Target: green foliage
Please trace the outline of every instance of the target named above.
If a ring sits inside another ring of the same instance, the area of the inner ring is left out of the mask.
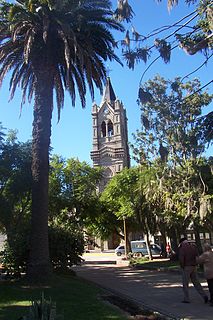
[[[49,235],[50,257],[51,261],[53,265],[54,269],[67,270],[73,265],[81,263],[81,256],[84,251],[84,243],[83,232],[74,228],[72,230],[71,226],[68,231],[61,226],[59,226],[55,221],[55,225],[51,225],[49,228]],[[20,230],[14,229],[13,233],[1,254],[1,262],[3,265],[6,272],[10,275],[20,276],[21,274],[26,272],[26,268],[29,257],[29,226],[22,224],[22,228]]]
[[[212,100],[212,96],[205,92],[200,91],[201,86],[200,81],[196,79],[184,83],[180,81],[180,78],[176,78],[172,81],[166,80],[158,75],[153,79],[146,82],[139,90],[138,102],[141,110],[141,119],[142,125],[141,130],[134,135],[135,140],[135,144],[132,151],[135,152],[137,162],[149,161],[154,157],[160,156],[162,160],[167,160],[168,156],[170,160],[179,162],[183,159],[188,159],[196,157],[204,152],[208,142],[204,133],[208,124],[200,119],[202,114],[203,107],[207,106]]]
[[[96,185],[101,176],[101,171],[91,168],[88,164],[79,162],[78,160],[71,159],[67,162],[59,157],[55,156],[51,163],[50,178],[50,226],[49,231],[51,259],[55,268],[59,268],[68,269],[71,265],[79,263],[81,259],[80,257],[84,251],[83,226],[86,220],[93,224],[93,216],[97,215],[98,199],[96,193]],[[19,274],[26,271],[26,266],[29,256],[29,242],[31,195],[31,186],[32,182],[31,173],[31,157],[28,156],[31,152],[31,143],[19,143],[14,136],[10,134],[1,146],[0,171],[0,223],[2,230],[7,234],[7,243],[2,258],[2,262],[6,270],[10,274]],[[77,206],[78,212],[75,211]]]
[[[44,293],[42,293],[41,299],[38,301],[32,301],[32,304],[29,309],[29,313],[28,315],[23,317],[23,320],[62,320],[65,318],[61,315],[57,315],[56,310],[56,303],[52,302],[51,298],[48,300],[44,298]]]
[[[22,224],[22,225],[19,230],[17,228],[13,230],[11,228],[11,234],[8,235],[8,239],[5,244],[4,249],[1,253],[1,262],[4,267],[4,269],[8,275],[12,275],[17,277],[21,277],[21,273],[25,273],[26,271],[26,267],[29,255],[29,228],[26,224]]]
[[[69,231],[61,227],[56,225],[49,228],[49,234],[50,256],[54,269],[67,270],[73,265],[81,263],[82,260],[81,257],[84,251],[84,241],[83,232],[69,229]]]
[[[129,260],[130,258],[129,265],[132,267],[137,266],[139,264],[143,264],[148,262],[149,260],[149,258],[147,257],[136,257],[138,258],[133,257],[133,254],[131,253],[128,254]]]
[[[21,275],[19,274],[26,271],[26,265],[28,257],[29,243],[29,220],[31,204],[31,190],[32,186],[31,165],[31,142],[22,143],[18,142],[16,136],[17,132],[13,130],[9,130],[3,142],[0,146],[0,216],[0,226],[1,230],[7,237],[6,247],[3,252],[2,259],[2,263],[9,274]]]
[[[155,260],[149,261],[147,259],[141,258],[137,258],[139,259],[133,259],[130,261],[130,265],[137,268],[138,267],[140,268],[138,269],[149,270],[156,270],[161,271],[159,270],[166,271],[170,271],[174,270],[175,271],[179,271],[180,269],[179,262],[177,261],[172,261],[168,260],[158,261]]]
[[[68,209],[68,211],[73,212],[73,208],[78,208],[80,209],[82,216],[84,211],[89,207],[90,202],[93,202],[93,199],[96,198],[96,187],[102,176],[102,171],[100,168],[96,169],[91,167],[85,162],[81,162],[76,159],[71,159],[65,160],[57,156],[54,156],[50,164],[49,194],[50,204],[50,211],[52,216],[56,215],[61,211],[59,210]]]
[[[31,142],[21,143],[16,141],[16,136],[14,136],[14,132],[9,131],[7,138],[0,147],[0,155],[1,153],[0,162],[0,225],[3,232],[7,234],[10,242],[10,235],[15,228],[19,229],[24,221],[28,218],[31,206],[31,190],[32,186],[31,165]]]
[[[138,130],[135,135],[135,143],[132,148],[139,164],[149,164],[154,170],[155,174],[145,188],[146,192],[146,198],[150,210],[157,215],[158,226],[161,231],[166,225],[167,233],[170,228],[174,228],[178,234],[184,233],[187,228],[193,223],[200,226],[205,226],[209,231],[208,221],[211,225],[212,195],[212,184],[211,163],[201,157],[209,141],[204,133],[206,129],[205,122],[202,116],[202,109],[212,101],[212,96],[205,92],[201,92],[200,87],[200,82],[196,79],[185,83],[181,82],[179,78],[169,81],[157,75],[153,80],[148,81],[139,89],[139,102],[141,110],[141,118],[142,124],[141,131]],[[146,100],[143,95],[152,97]]]
[[[213,112],[210,112],[206,115],[201,117],[200,119],[201,125],[203,128],[203,141],[204,141],[208,144],[210,144],[213,140]]]
[[[111,211],[114,211],[115,215],[121,220],[132,216],[135,210],[136,202],[136,191],[139,187],[139,183],[138,170],[134,168],[128,169],[125,168],[124,170],[111,179],[111,180],[106,187],[101,196],[101,199],[112,208]]]
[[[50,221],[60,221],[60,225],[68,231],[71,225],[71,231],[74,227],[83,230],[84,226],[88,230],[101,229],[97,226],[100,226],[99,219],[102,210],[97,191],[97,186],[102,176],[102,168],[93,168],[85,162],[81,162],[76,159],[69,159],[66,161],[55,155],[52,159],[51,164],[49,183],[49,197]]]
[[[127,226],[128,233],[132,231],[151,232],[149,233],[154,234],[156,230],[156,219],[154,211],[150,210],[149,199],[147,199],[147,195],[154,173],[151,168],[145,166],[143,167],[137,167],[123,170],[120,173],[113,177],[106,187],[101,196],[101,200],[105,207],[109,216],[108,221],[112,221],[114,224],[114,218],[116,217],[118,221],[123,222],[124,218]],[[120,228],[120,234],[123,229],[123,224],[117,224],[117,228]]]

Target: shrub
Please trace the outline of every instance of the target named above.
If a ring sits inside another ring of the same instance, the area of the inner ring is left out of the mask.
[[[29,235],[28,228],[23,227],[21,231],[17,229],[12,233],[13,234],[8,236],[8,238],[5,242],[4,246],[4,250],[0,253],[1,255],[1,262],[3,266],[5,271],[10,275],[14,275],[19,277],[22,273],[26,272],[26,266],[28,258],[29,252]]]
[[[82,232],[73,231],[69,230],[70,231],[57,227],[51,227],[49,230],[50,253],[51,260],[53,264],[54,268],[58,268],[66,270],[75,264],[79,264],[82,261],[81,256],[84,251],[84,240]]]
[[[82,232],[74,230],[73,232],[70,230],[66,230],[57,226],[58,227],[49,227],[49,235],[50,257],[53,264],[54,270],[59,268],[64,270],[68,269],[73,265],[78,264],[82,261],[81,256],[84,251],[84,240]],[[1,262],[4,267],[4,269],[8,275],[19,276],[23,273],[25,273],[29,254],[29,234],[28,230],[24,230],[20,231],[15,230],[13,236],[12,241],[6,241],[5,249],[1,253]]]

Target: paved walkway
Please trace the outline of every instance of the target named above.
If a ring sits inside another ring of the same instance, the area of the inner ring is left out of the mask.
[[[152,310],[157,311],[169,317],[169,319],[186,320],[213,320],[213,308],[205,304],[199,295],[198,295],[193,286],[190,287],[191,304],[185,304],[181,303],[182,298],[181,277],[179,273],[169,272],[140,270],[136,270],[124,265],[121,261],[115,264],[115,261],[107,261],[104,265],[104,262],[95,263],[95,261],[86,261],[82,266],[73,267],[77,274],[77,275],[85,279],[93,282],[107,289],[112,292],[132,299],[140,305]],[[204,278],[201,282],[207,292],[208,290]]]

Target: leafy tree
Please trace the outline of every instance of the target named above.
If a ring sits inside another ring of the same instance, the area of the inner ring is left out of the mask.
[[[5,142],[1,146],[0,151],[1,155],[0,162],[0,221],[1,231],[7,235],[7,241],[1,259],[5,269],[10,274],[20,276],[20,272],[26,272],[26,267],[29,256],[30,245],[29,241],[30,229],[31,191],[32,186],[31,167],[31,157],[28,156],[31,154],[31,143],[23,143],[17,142],[14,131],[10,131],[5,137]],[[71,215],[67,208],[69,197],[72,199],[72,195],[66,192],[66,197],[62,199],[62,203],[59,199],[60,195],[62,197],[61,191],[67,190],[67,185],[63,182],[63,188],[60,190],[55,188],[56,183],[51,181],[51,178],[55,181],[53,177],[50,177],[50,186],[55,186],[49,190],[54,193],[50,199],[54,198],[57,194],[57,199],[53,203],[59,203],[58,207],[53,205],[53,214],[57,212],[58,216],[50,216],[49,236],[50,254],[50,258],[54,268],[67,269],[72,265],[80,262],[82,254],[84,250],[84,237],[82,228],[79,224],[79,221]],[[63,170],[59,169],[56,174],[63,174]],[[62,207],[66,209],[61,210]]]
[[[49,199],[50,205],[50,223],[54,225],[56,224],[64,227],[64,229],[69,230],[75,228],[77,233],[80,231],[86,234],[90,231],[97,230],[97,222],[101,213],[101,206],[97,192],[97,185],[102,176],[102,168],[93,168],[85,162],[81,162],[76,159],[71,159],[65,160],[57,156],[53,156],[50,167]]]
[[[140,131],[138,130],[134,136],[135,140],[135,149],[133,148],[137,156],[140,156],[139,162],[150,160],[154,157],[160,156],[162,161],[167,162],[168,158],[174,162],[180,162],[184,159],[196,158],[204,152],[207,145],[207,141],[203,135],[204,126],[201,120],[203,108],[211,102],[212,96],[205,92],[200,91],[201,84],[197,79],[183,83],[177,78],[171,81],[158,76],[156,76],[153,80],[149,80],[140,87],[138,97],[138,102],[140,106],[141,114],[141,121],[142,127]]]
[[[83,220],[90,216],[92,221],[93,213],[95,216],[95,207],[96,207],[95,203],[98,202],[97,186],[101,179],[103,175],[103,168],[93,168],[84,161],[80,162],[79,160],[73,159],[67,159],[67,165],[65,169],[65,175],[66,181],[70,181],[72,186],[72,190],[75,202],[74,204],[76,209],[76,214],[79,214]]]
[[[2,232],[6,233],[9,244],[13,241],[15,229],[21,229],[22,224],[29,218],[29,214],[31,207],[31,193],[32,187],[31,164],[31,142],[22,143],[18,142],[14,139],[6,139],[6,141],[0,148],[1,157],[0,158],[0,223]],[[9,132],[9,136],[13,135],[14,133]]]
[[[136,194],[134,191],[139,188],[137,184],[138,176],[134,169],[124,169],[118,174],[113,177],[109,182],[102,193],[101,196],[102,207],[104,208],[105,214],[105,220],[101,220],[103,226],[108,226],[109,230],[113,233],[117,235],[125,241],[126,249],[128,253],[130,250],[129,235],[131,231],[132,219],[134,215],[136,206]],[[124,220],[125,222],[126,230],[124,230]]]
[[[66,160],[56,155],[52,157],[50,165],[50,186],[49,191],[50,207],[51,217],[57,216],[61,210],[67,209],[68,211],[72,212],[74,208],[80,212],[76,212],[76,214],[79,215],[79,219],[86,217],[88,213],[87,209],[90,207],[90,203],[96,202],[98,197],[96,192],[97,184],[100,180],[102,176],[102,168],[93,168],[88,164],[85,161],[81,162],[77,159],[72,158]]]
[[[101,201],[105,203],[105,207],[108,208],[109,220],[115,215],[118,221],[123,221],[125,218],[127,234],[127,240],[130,232],[134,232],[139,231],[143,233],[148,237],[148,233],[154,234],[156,227],[155,218],[151,211],[146,200],[146,186],[152,175],[150,169],[145,167],[143,168],[137,167],[135,168],[125,169],[117,175],[113,177],[106,187],[101,196]],[[116,223],[114,227],[114,231],[118,234],[123,234],[123,223],[121,224]]]
[[[213,200],[212,195],[212,185],[213,181],[209,163],[206,159],[199,158],[197,159],[183,161],[181,165],[177,165],[172,168],[168,166],[167,167],[164,174],[161,188],[162,196],[164,200],[164,209],[165,217],[169,223],[171,229],[170,236],[177,238],[179,238],[181,234],[186,234],[186,230],[189,228],[193,229],[196,237],[197,244],[201,247],[199,234],[201,230],[210,230],[211,229],[210,225]]]
[[[202,108],[210,103],[212,96],[199,90],[200,84],[198,80],[190,81],[184,84],[177,78],[173,81],[169,81],[164,79],[157,75],[153,80],[149,80],[139,89],[139,101],[141,109],[141,115],[142,129],[136,133],[135,138],[134,152],[137,160],[140,164],[148,163],[155,169],[155,176],[151,181],[146,199],[151,205],[152,211],[156,213],[158,218],[167,228],[167,232],[173,239],[176,243],[180,235],[186,232],[186,229],[194,222],[194,230],[198,230],[199,227],[206,225],[205,220],[210,214],[212,205],[211,188],[212,180],[208,178],[206,172],[210,172],[210,165],[201,157],[208,143],[203,135]],[[159,160],[154,162],[154,158]]]
[[[12,130],[9,130],[7,136],[5,133],[5,140],[0,146],[0,215],[0,229],[7,237],[7,241],[2,260],[3,263],[9,273],[19,274],[25,270],[29,252],[29,221],[31,206],[32,176],[31,173],[31,142],[21,143],[16,140],[16,131]]]
[[[106,74],[104,63],[107,59],[119,61],[113,50],[114,40],[110,30],[124,30],[121,26],[112,16],[110,1],[106,0],[99,1],[95,0],[71,1],[46,0],[30,1],[20,0],[13,3],[1,1],[0,12],[0,85],[10,69],[11,73],[10,89],[12,98],[18,85],[22,90],[22,104],[28,98],[29,102],[34,96],[34,111],[32,151],[32,175],[33,179],[32,196],[32,212],[30,258],[27,272],[32,281],[42,277],[45,278],[50,272],[50,265],[48,243],[48,185],[49,153],[51,130],[51,121],[53,106],[53,93],[55,92],[58,111],[58,118],[60,118],[60,112],[64,102],[64,91],[67,90],[71,96],[72,104],[75,105],[76,91],[77,87],[83,108],[85,106],[86,82],[93,98],[94,94],[94,84],[101,90]]]

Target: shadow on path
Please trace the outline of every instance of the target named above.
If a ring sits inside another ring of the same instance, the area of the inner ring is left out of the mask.
[[[129,267],[110,264],[108,265],[102,265],[88,264],[84,264],[73,268],[76,272],[78,276],[93,282],[115,294],[128,298],[137,303],[138,305],[160,313],[166,315],[171,319],[194,320],[213,320],[213,308],[204,304],[202,298],[197,293],[191,284],[190,289],[191,304],[184,304],[180,302],[183,300],[181,281],[181,275],[178,273],[157,271],[139,270],[135,270]],[[206,281],[202,280],[201,283],[206,291],[207,287]]]

